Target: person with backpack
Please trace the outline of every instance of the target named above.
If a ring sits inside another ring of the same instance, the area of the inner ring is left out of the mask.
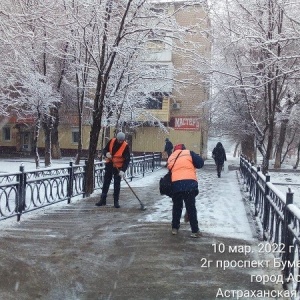
[[[123,132],[119,132],[116,137],[111,139],[107,144],[103,150],[103,154],[106,158],[104,179],[101,196],[99,201],[94,205],[99,206],[106,206],[106,201],[107,195],[112,178],[114,177],[114,208],[120,208],[119,202],[120,186],[121,180],[124,174],[127,169],[130,162],[130,154],[129,147],[125,139],[125,135]]]
[[[215,148],[214,148],[212,152],[212,156],[215,161],[216,166],[217,170],[217,174],[219,178],[221,177],[221,173],[224,163],[224,161],[227,161],[226,154],[225,150],[221,142],[218,142]]]
[[[186,149],[185,144],[178,144],[174,147],[174,151],[169,158],[167,164],[167,168],[171,170],[172,192],[173,190],[172,199],[173,204],[172,215],[172,234],[177,236],[180,225],[180,221],[184,202],[189,219],[191,230],[192,230],[191,237],[198,238],[202,236],[202,235],[199,229],[198,222],[196,204],[196,197],[199,193],[198,186],[198,181],[196,173],[196,169],[202,168],[204,164],[204,161],[201,156],[192,151]]]

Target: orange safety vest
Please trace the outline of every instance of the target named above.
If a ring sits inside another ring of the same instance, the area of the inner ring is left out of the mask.
[[[186,180],[188,179],[197,181],[196,170],[196,169],[193,164],[191,155],[189,150],[176,150],[171,155],[168,160],[168,169],[172,168],[171,174],[172,172],[172,182],[182,180]],[[180,151],[182,151],[181,152],[177,159],[175,163],[175,165],[174,162],[179,152]],[[172,169],[173,163],[174,167]]]
[[[127,144],[124,140],[121,146],[114,155],[112,155],[112,159],[107,159],[106,162],[108,162],[112,161],[114,166],[118,168],[120,168],[123,166],[124,160],[125,160],[123,156],[122,156],[125,149],[127,145]],[[113,146],[117,139],[115,138],[113,138],[110,143],[109,146],[109,152],[112,154],[112,152]]]

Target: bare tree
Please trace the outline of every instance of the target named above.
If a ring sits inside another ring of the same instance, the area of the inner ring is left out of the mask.
[[[292,109],[299,103],[300,97],[296,95],[287,94],[287,98],[286,99],[282,99],[282,105],[279,106],[280,112],[280,118],[281,119],[277,120],[280,124],[279,135],[276,150],[274,168],[280,168],[283,161],[282,158],[282,154],[284,145],[286,141],[286,135],[288,128],[288,124],[291,117]]]
[[[230,98],[230,103],[235,103],[234,108],[238,106],[238,110],[230,109],[231,115],[239,115],[240,128],[244,128],[242,120],[247,123],[247,127],[251,127],[250,131],[255,137],[255,144],[263,158],[262,172],[267,172],[274,145],[274,139],[276,127],[276,119],[280,113],[280,104],[294,84],[294,78],[298,76],[299,70],[299,31],[298,8],[294,2],[274,0],[252,1],[229,0],[221,5],[221,9],[217,11],[211,8],[215,40],[214,55],[215,59],[210,69],[214,83],[213,91],[223,96],[223,102]],[[228,124],[233,124],[231,116],[227,121]]]
[[[39,135],[42,124],[47,127],[47,130],[51,130],[52,118],[50,114],[51,107],[56,103],[60,101],[60,95],[53,90],[51,84],[48,84],[46,78],[37,72],[32,72],[28,74],[19,74],[19,76],[15,77],[15,82],[23,82],[20,84],[14,84],[11,88],[18,96],[10,99],[11,105],[11,111],[20,116],[32,116],[35,120],[34,145],[34,150],[36,166],[38,169],[40,166],[40,157],[38,149],[38,145]],[[48,146],[48,155],[50,150],[51,140],[47,140]],[[47,165],[51,164],[50,156],[47,157]]]
[[[36,114],[38,120],[36,126],[34,142],[37,145],[38,133],[40,126],[44,127],[45,137],[45,166],[51,165],[51,149],[46,148],[51,146],[51,142],[52,130],[57,122],[55,117],[52,113],[60,102],[60,96],[55,92],[51,93],[51,103],[47,110],[31,111],[23,110],[29,100],[39,95],[37,92],[33,92],[33,87],[26,80],[35,78],[40,88],[52,89],[55,85],[57,71],[54,67],[55,61],[52,52],[57,41],[56,37],[58,32],[56,26],[56,12],[59,11],[57,1],[25,1],[16,0],[14,1],[1,1],[3,17],[2,22],[3,36],[7,36],[3,47],[5,48],[4,74],[9,78],[4,82],[2,91],[11,90],[10,94],[16,92],[22,96],[27,91],[29,94],[26,102],[19,105],[15,105],[14,110],[17,108],[24,111],[18,113],[23,115],[27,113],[32,115]],[[46,107],[47,99],[40,99],[39,101],[45,103],[41,106]],[[55,106],[52,100],[54,93],[57,101]],[[42,86],[38,82],[42,80],[46,84]],[[2,103],[7,103],[4,96]],[[43,96],[42,90],[39,96]],[[34,106],[41,107],[40,104]],[[36,158],[37,163],[40,160]]]

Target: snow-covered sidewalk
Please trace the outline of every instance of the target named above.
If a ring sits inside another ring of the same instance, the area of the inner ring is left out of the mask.
[[[238,181],[238,171],[223,172],[221,178],[218,178],[214,166],[209,160],[204,167],[198,171],[199,190],[199,194],[196,199],[196,204],[199,224],[201,231],[212,234],[226,237],[230,237],[251,240],[253,236],[244,205]],[[142,221],[155,222],[171,223],[171,218],[172,200],[166,196],[161,196],[154,204],[155,211],[151,214],[146,216],[146,220]],[[136,180],[130,183],[133,188],[141,187],[149,185],[153,182],[158,182],[159,178],[166,173],[166,168],[153,173],[152,175],[147,175],[145,178]]]
[[[190,238],[190,224],[183,223],[177,236],[171,234],[171,215],[172,205],[171,198],[159,195],[158,184],[159,178],[167,172],[165,168],[154,172],[141,179],[134,179],[130,184],[148,209],[141,211],[137,200],[124,182],[121,191],[120,202],[121,208],[114,209],[111,189],[105,207],[96,207],[95,202],[99,200],[99,192],[95,193],[91,197],[53,206],[22,216],[20,224],[12,223],[1,231],[2,251],[2,274],[6,278],[1,287],[0,298],[37,299],[47,300],[58,299],[83,300],[88,299],[123,299],[127,300],[154,299],[200,299],[209,300],[219,298],[231,291],[238,291],[243,294],[251,290],[256,293],[272,290],[276,294],[282,287],[269,282],[263,285],[259,280],[264,276],[280,274],[280,269],[270,268],[274,257],[265,253],[260,253],[258,245],[263,243],[253,237],[243,202],[237,177],[237,171],[230,171],[217,179],[214,165],[207,164],[199,173],[199,184],[200,192],[197,198],[197,208],[200,227],[203,232],[203,237],[199,239]],[[260,261],[270,262],[270,267],[261,268]],[[23,252],[18,255],[20,244]],[[256,299],[270,299],[265,297]]]
[[[223,172],[221,178],[217,177],[214,164],[212,160],[206,160],[205,165],[203,169],[198,170],[199,192],[196,203],[198,214],[199,228],[204,232],[226,237],[240,238],[248,240],[253,238],[250,226],[247,217],[242,198],[237,178],[238,174],[237,171]],[[154,196],[151,211],[140,221],[167,223],[171,223],[171,217],[172,201],[168,196]],[[129,182],[132,187],[139,193],[139,188],[149,187],[149,189],[158,189],[159,178],[163,176],[167,171],[165,167],[152,173],[148,173],[144,178],[136,178]],[[0,171],[5,172],[14,172],[18,171],[21,164],[25,165],[25,170],[31,170],[36,168],[33,159],[3,159],[1,162]],[[69,164],[70,158],[59,160],[53,160],[52,167],[62,167]],[[183,224],[182,228],[189,229],[189,224]],[[122,180],[122,189],[127,187],[126,183]],[[54,208],[50,206],[44,210],[50,210]],[[233,163],[237,164],[238,160],[237,158]],[[99,191],[92,194],[96,196]],[[82,201],[81,198],[75,201]],[[62,202],[59,206],[64,205]],[[28,218],[27,214],[24,218]]]

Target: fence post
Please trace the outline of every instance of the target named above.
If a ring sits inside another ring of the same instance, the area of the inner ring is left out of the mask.
[[[254,188],[254,185],[257,183],[254,180],[254,174],[253,176],[254,172],[256,175],[256,173],[253,167],[255,163],[251,162],[250,173],[249,180],[248,178],[249,184],[248,182],[249,190],[249,199],[251,202]],[[256,178],[255,179],[256,181]]]
[[[18,179],[19,179],[18,196],[16,200],[16,206],[15,210],[17,214],[17,220],[19,223],[21,216],[22,212],[25,208],[25,201],[26,183],[26,176],[24,172],[24,167],[22,164],[19,168],[20,173],[21,172]]]
[[[247,175],[248,167],[248,163],[244,157],[243,156],[242,166],[243,180],[243,184],[245,185],[247,181],[246,177]]]
[[[130,159],[130,181],[134,180],[133,179],[133,175],[134,161],[134,157],[132,153],[131,152]]]
[[[69,176],[69,181],[67,195],[67,199],[68,199],[67,203],[70,204],[73,193],[73,187],[74,173],[73,162],[71,162],[70,161],[68,170]]]
[[[145,152],[144,151],[143,158],[143,170],[142,174],[143,172],[143,178],[145,175],[145,170],[146,156]]]
[[[155,168],[155,154],[153,151],[152,156],[152,172],[154,172]]]
[[[269,192],[269,188],[267,183],[270,182],[270,175],[267,174],[266,177],[265,187],[264,200],[264,207],[263,224],[263,240],[267,240],[266,234],[265,233],[267,232],[269,225],[269,203],[267,197],[268,199]]]
[[[260,167],[257,167],[256,178],[256,186],[255,201],[255,215],[256,217],[258,215],[258,211],[257,207],[259,202],[259,190],[260,192],[259,185],[259,174],[258,174],[260,171]]]
[[[282,259],[285,264],[284,272],[284,276],[286,279],[289,275],[289,271],[290,269],[288,265],[292,266],[294,252],[293,241],[293,237],[288,228],[288,226],[291,222],[292,218],[292,216],[287,206],[290,204],[293,204],[293,192],[291,192],[291,188],[289,186],[287,194],[286,195],[286,202],[284,214],[283,227],[283,233],[282,238],[285,245],[285,251]],[[291,262],[289,263],[291,264],[286,264],[287,261]]]
[[[243,159],[242,154],[240,157],[239,166],[239,170],[243,177],[244,174],[243,173],[243,167],[242,163]]]
[[[85,160],[85,163],[83,167],[83,198],[87,197],[86,196],[86,181],[87,171],[86,173],[87,168],[88,160]],[[93,169],[93,178],[94,176],[93,185],[95,186],[94,182],[95,178],[94,171]],[[94,166],[93,167],[94,169]],[[93,188],[94,190],[94,187]]]

